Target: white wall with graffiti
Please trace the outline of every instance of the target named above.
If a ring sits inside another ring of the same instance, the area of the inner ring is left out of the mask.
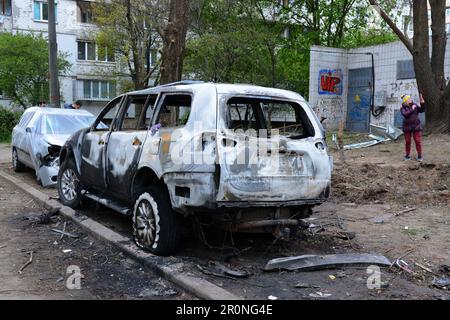
[[[384,111],[378,116],[370,115],[368,119],[369,123],[384,126],[389,124],[400,126],[402,119],[399,111],[401,104],[400,97],[404,94],[411,95],[416,102],[419,94],[415,78],[411,55],[402,43],[398,41],[382,45],[347,50],[315,46],[311,47],[309,102],[319,117],[328,118],[323,123],[325,128],[329,130],[336,130],[342,121],[347,126],[349,118],[348,108],[360,101],[362,96],[355,90],[349,90],[349,75],[355,70],[362,70],[372,67],[371,53],[374,58],[375,81],[374,102],[375,108],[384,107]],[[446,62],[446,76],[449,77],[450,65],[450,57]],[[372,96],[372,85],[370,79],[367,85]],[[450,44],[446,47],[450,50]]]

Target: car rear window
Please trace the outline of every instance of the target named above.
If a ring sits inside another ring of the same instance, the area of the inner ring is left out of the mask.
[[[302,106],[294,102],[260,98],[232,97],[227,102],[227,124],[229,129],[236,130],[256,130],[267,129],[269,137],[273,130],[278,130],[279,134],[294,139],[299,139],[314,136],[314,129],[307,115]]]

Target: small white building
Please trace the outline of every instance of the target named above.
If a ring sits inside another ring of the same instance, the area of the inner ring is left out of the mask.
[[[324,127],[330,130],[336,130],[340,123],[344,123],[346,129],[351,131],[368,132],[369,124],[384,126],[391,125],[401,126],[402,120],[400,112],[401,101],[400,97],[404,94],[410,94],[417,103],[419,94],[415,77],[412,56],[401,41],[386,44],[347,50],[315,46],[311,47],[309,94],[309,102],[319,116],[328,118],[324,123]],[[445,73],[448,77],[450,70],[450,52],[446,55],[445,66]],[[374,101],[375,110],[385,109],[382,113],[376,116],[371,113],[372,97]],[[372,86],[372,55],[375,85],[373,93]],[[450,51],[450,42],[446,47]],[[424,114],[420,115],[424,121]]]

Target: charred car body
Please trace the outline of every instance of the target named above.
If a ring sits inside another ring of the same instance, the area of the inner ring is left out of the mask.
[[[256,227],[280,233],[280,228],[297,226],[300,220],[312,212],[311,207],[322,203],[329,197],[332,161],[327,152],[323,128],[312,110],[301,96],[289,91],[245,85],[181,82],[129,93],[115,98],[106,106],[92,126],[73,135],[62,148],[60,158],[61,164],[58,180],[58,189],[62,203],[74,207],[79,206],[84,198],[89,198],[127,215],[133,215],[133,232],[136,244],[156,254],[165,255],[174,253],[180,240],[179,219],[183,216],[194,215],[208,218],[211,222],[220,221],[233,230],[248,230]],[[107,130],[97,126],[107,122],[107,118],[113,119]]]
[[[62,146],[70,135],[82,128],[89,127],[95,119],[95,116],[84,110],[73,110],[53,108],[49,108],[31,107],[26,110],[18,123],[13,130],[12,137],[12,161],[14,170],[18,172],[24,170],[26,166],[35,170],[38,181],[45,187],[55,186],[56,184],[59,167],[59,154]]]

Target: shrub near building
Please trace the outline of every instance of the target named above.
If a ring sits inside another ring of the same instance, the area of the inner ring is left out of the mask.
[[[18,122],[22,114],[22,112],[14,112],[5,108],[1,106],[0,107],[0,142],[8,142],[8,144],[11,140],[11,134],[14,127]]]

